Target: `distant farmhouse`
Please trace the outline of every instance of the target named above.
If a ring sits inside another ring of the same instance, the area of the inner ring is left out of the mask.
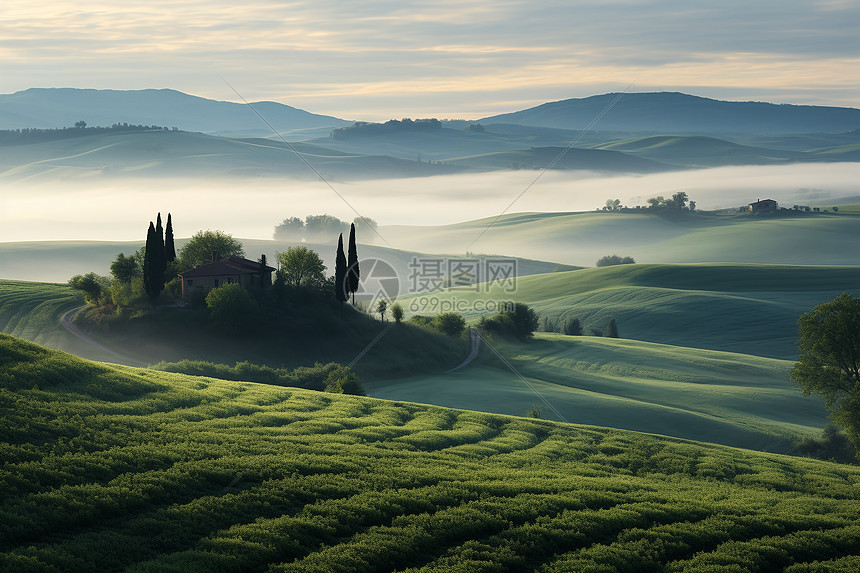
[[[777,201],[770,199],[766,199],[764,200],[759,200],[753,203],[749,203],[749,212],[769,212],[778,210],[778,205]]]
[[[232,255],[230,258],[213,262],[179,274],[182,282],[182,298],[186,299],[194,293],[204,293],[214,288],[227,284],[238,284],[247,289],[264,288],[272,285],[271,276],[275,269],[266,265],[264,258],[262,263],[238,257]]]

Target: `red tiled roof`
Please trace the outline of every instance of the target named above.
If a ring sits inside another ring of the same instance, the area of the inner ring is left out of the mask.
[[[218,276],[239,275],[258,274],[262,272],[272,272],[276,270],[272,267],[260,265],[261,263],[238,257],[233,256],[228,259],[214,262],[178,274],[184,278],[190,278],[204,276]]]

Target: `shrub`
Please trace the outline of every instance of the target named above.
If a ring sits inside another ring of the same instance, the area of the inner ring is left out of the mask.
[[[250,293],[238,284],[233,283],[214,288],[207,295],[205,301],[210,311],[210,318],[223,329],[229,332],[246,332],[258,321],[259,308],[256,301]]]
[[[521,340],[525,340],[531,337],[538,326],[538,319],[536,314],[532,308],[523,303],[516,303],[501,311],[491,318],[482,317],[479,323],[479,328],[489,333],[498,333],[504,335],[511,335]]]
[[[455,337],[460,335],[465,329],[465,320],[458,313],[448,312],[437,315],[432,321],[432,326],[444,334]]]
[[[596,266],[599,267],[610,266],[624,264],[634,264],[635,260],[631,257],[627,256],[623,258],[613,254],[614,255],[608,255],[601,258],[596,262]]]

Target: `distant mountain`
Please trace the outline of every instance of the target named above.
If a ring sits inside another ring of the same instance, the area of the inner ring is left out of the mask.
[[[118,123],[155,125],[213,134],[252,136],[256,135],[271,136],[273,131],[245,104],[211,100],[168,89],[152,89],[128,91],[62,88],[33,88],[11,94],[0,94],[0,129],[72,127],[77,121],[84,121],[91,126],[108,126]],[[338,118],[315,114],[275,102],[254,102],[252,106],[278,130],[285,133],[312,136],[326,135],[333,129],[353,124]]]
[[[625,93],[595,125],[592,129],[634,132],[648,132],[664,134],[719,134],[742,133],[771,134],[845,132],[860,128],[860,109],[850,108],[777,104],[757,102],[732,102],[716,100],[679,93]],[[564,129],[584,129],[608,107],[619,94],[605,94],[579,99],[571,99],[543,104],[526,110],[483,118],[481,124],[511,123],[523,125]]]

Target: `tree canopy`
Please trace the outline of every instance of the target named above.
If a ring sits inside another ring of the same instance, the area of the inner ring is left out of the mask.
[[[182,271],[187,270],[212,262],[213,253],[216,253],[219,259],[224,259],[232,256],[245,257],[242,243],[230,235],[218,230],[213,231],[209,230],[201,231],[194,234],[186,245],[181,248],[179,255],[179,266]]]
[[[843,427],[855,446],[860,450],[860,300],[844,292],[831,302],[821,304],[801,316],[798,322],[798,349],[801,355],[789,375],[800,386],[805,396],[814,392],[822,395],[835,423]]]
[[[321,258],[315,251],[303,246],[289,248],[284,252],[277,255],[280,268],[277,274],[278,281],[288,286],[297,287],[310,287],[314,288],[321,287],[327,283],[324,273],[326,268]]]

